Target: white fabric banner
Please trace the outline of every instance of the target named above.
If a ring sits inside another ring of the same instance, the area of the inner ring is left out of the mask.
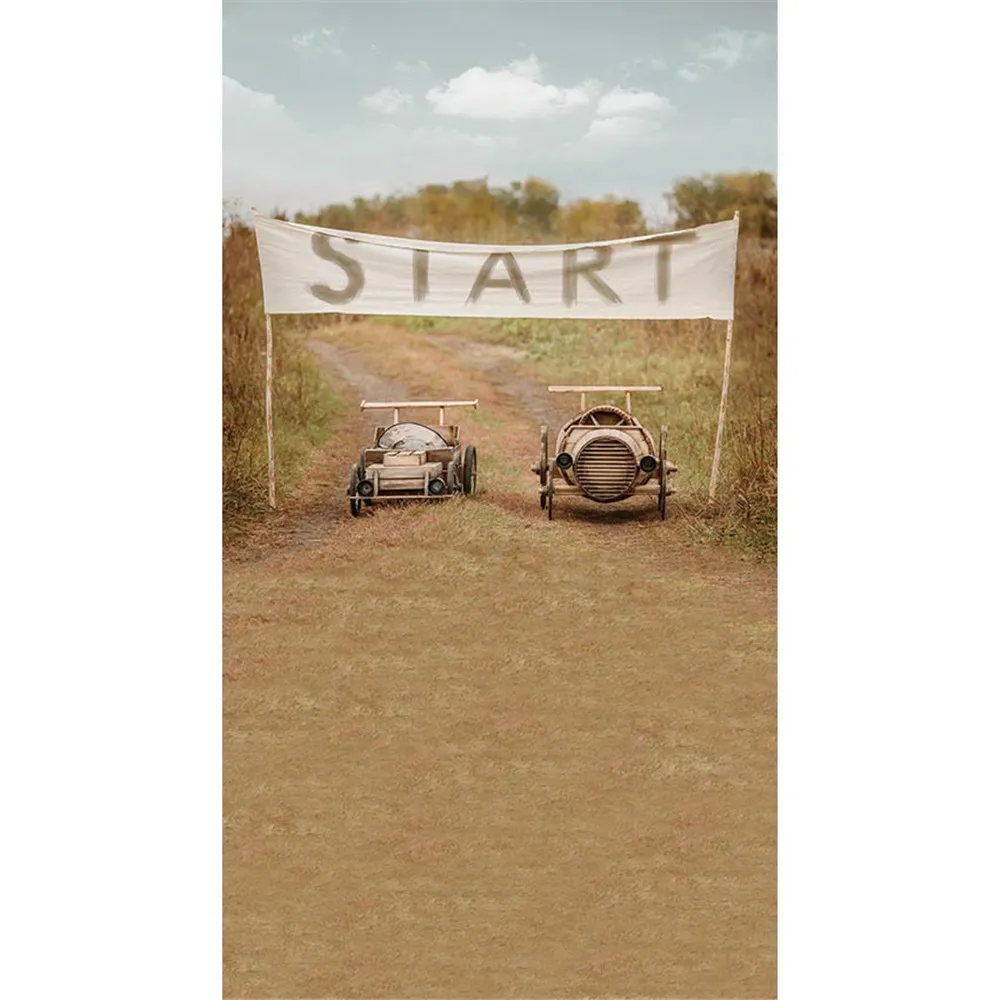
[[[254,215],[263,284],[265,311],[271,314],[332,313],[430,316],[619,319],[732,319],[733,311],[738,223],[736,219],[691,229],[618,240],[572,245],[497,246],[423,241],[331,230]]]

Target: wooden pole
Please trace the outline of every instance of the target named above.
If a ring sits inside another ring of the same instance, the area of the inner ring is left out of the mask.
[[[268,465],[268,497],[269,505],[272,509],[276,509],[275,471],[273,433],[272,404],[273,362],[273,342],[271,318],[270,314],[266,314],[266,391],[265,398]]]
[[[721,451],[724,429],[731,361],[733,326],[733,320],[729,319],[727,323],[723,378],[716,440],[709,487],[709,502],[714,503],[718,482]],[[734,215],[738,231],[739,214],[737,210]]]

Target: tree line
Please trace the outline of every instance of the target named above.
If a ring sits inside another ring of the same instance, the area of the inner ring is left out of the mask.
[[[516,243],[562,243],[622,238],[653,232],[637,201],[609,196],[602,199],[583,198],[564,202],[556,186],[535,176],[503,186],[491,186],[486,179],[426,185],[411,193],[353,199],[350,203],[331,203],[313,213],[297,212],[294,221],[321,227],[404,237],[459,242]],[[777,237],[777,190],[773,175],[759,172],[703,175],[681,179],[663,197],[673,216],[673,228],[685,228],[731,218],[737,208],[741,214],[741,234],[772,240]]]

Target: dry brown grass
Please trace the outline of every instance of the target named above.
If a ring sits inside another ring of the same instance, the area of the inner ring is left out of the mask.
[[[469,500],[435,507],[384,508],[376,517],[350,522],[321,542],[228,571],[226,580],[225,909],[226,994],[232,996],[766,996],[774,994],[775,869],[773,588],[767,575],[750,564],[738,570],[680,547],[664,550],[658,521],[581,534],[577,522],[527,519]]]
[[[775,993],[775,761],[774,582],[772,569],[696,543],[677,522],[660,523],[653,508],[566,505],[551,523],[530,499],[538,424],[510,389],[517,383],[483,356],[478,369],[439,333],[401,337],[398,328],[369,323],[351,331],[334,325],[321,334],[351,370],[404,380],[411,391],[439,392],[460,384],[482,399],[483,410],[461,415],[465,437],[481,448],[481,496],[452,503],[381,507],[373,517],[349,518],[340,481],[369,421],[351,410],[346,440],[333,440],[277,521],[225,573],[225,978],[229,996],[767,996]]]

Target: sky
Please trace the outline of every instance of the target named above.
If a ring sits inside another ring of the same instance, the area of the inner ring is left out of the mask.
[[[294,212],[359,197],[412,191],[424,184],[483,178],[501,186],[534,175],[556,184],[564,199],[612,195],[637,199],[650,221],[668,216],[663,195],[679,178],[713,172],[764,170],[777,174],[776,2],[702,0],[649,2],[515,2],[416,0],[341,2],[223,0],[223,197],[241,207]]]

